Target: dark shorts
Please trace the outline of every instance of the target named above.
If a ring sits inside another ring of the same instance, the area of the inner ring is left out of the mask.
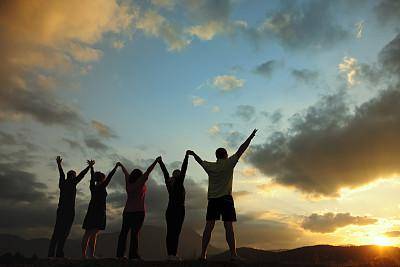
[[[209,198],[208,201],[206,220],[208,221],[215,220],[220,220],[222,214],[222,220],[225,221],[236,221],[236,213],[234,205],[234,201],[231,195],[227,195],[217,198]]]

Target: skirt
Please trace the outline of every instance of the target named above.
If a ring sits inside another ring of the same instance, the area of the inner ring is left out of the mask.
[[[106,226],[106,212],[105,210],[101,210],[89,209],[84,219],[83,225],[82,228],[86,230],[96,229],[100,230],[104,230]]]

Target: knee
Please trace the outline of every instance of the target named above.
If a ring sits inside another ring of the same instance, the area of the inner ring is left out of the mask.
[[[224,227],[226,232],[233,232],[233,226],[232,222],[224,222]]]
[[[209,230],[208,231],[214,230],[213,229],[215,225],[215,221],[208,221],[206,222],[205,231]]]

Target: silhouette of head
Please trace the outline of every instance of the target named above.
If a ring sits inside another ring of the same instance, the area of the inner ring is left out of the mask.
[[[76,172],[73,170],[71,170],[67,172],[67,179],[74,179],[76,176]]]
[[[103,182],[106,178],[105,174],[101,172],[95,172],[94,175],[94,179],[97,184],[99,184]]]
[[[176,178],[180,176],[181,172],[179,169],[175,169],[172,174],[172,177],[175,178]]]
[[[139,169],[135,169],[130,173],[129,178],[129,183],[133,183],[137,181],[137,179],[143,175],[143,172]]]
[[[224,159],[228,158],[228,154],[226,150],[227,149],[222,148],[218,148],[215,153],[217,159]]]

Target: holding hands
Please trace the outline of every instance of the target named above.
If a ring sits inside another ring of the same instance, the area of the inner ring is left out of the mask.
[[[57,164],[61,164],[62,160],[63,159],[59,156],[57,156],[56,159]]]
[[[87,163],[89,167],[93,167],[95,163],[95,160],[87,160]]]

